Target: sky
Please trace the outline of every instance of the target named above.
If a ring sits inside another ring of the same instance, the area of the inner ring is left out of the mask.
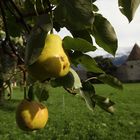
[[[138,43],[136,44],[140,45],[140,5],[138,8],[132,21],[129,23],[126,17],[119,11],[118,4],[118,0],[98,0],[94,3],[98,6],[99,10],[99,14],[100,13],[111,23],[115,30],[118,40],[118,48],[116,54],[117,55],[122,55],[130,52],[132,49],[135,43]],[[89,54],[93,56],[102,55],[110,55],[101,48],[99,46],[98,49],[94,52],[90,52]],[[65,30],[64,29],[61,33],[62,38],[63,37],[70,34]]]
[[[138,8],[132,21],[129,23],[127,19],[120,11],[118,7],[118,0],[97,0],[96,4],[98,7],[103,16],[107,18],[114,28],[117,35],[118,41],[118,47],[117,54],[122,54],[128,52],[130,52],[135,43],[139,44],[140,46],[140,5]],[[105,54],[106,53],[102,51],[102,53],[103,53]]]

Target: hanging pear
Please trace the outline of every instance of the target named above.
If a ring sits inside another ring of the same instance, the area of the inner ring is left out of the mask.
[[[47,79],[47,78],[56,77],[61,77],[66,75],[69,71],[70,67],[70,63],[68,58],[64,51],[63,47],[62,46],[62,40],[59,35],[54,34],[50,34],[46,36],[44,48],[43,48],[41,53],[35,62],[27,67],[30,74],[36,79],[40,81],[43,81]]]

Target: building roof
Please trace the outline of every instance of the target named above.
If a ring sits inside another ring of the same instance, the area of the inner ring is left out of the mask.
[[[131,52],[130,51],[130,55],[128,57],[127,61],[138,60],[140,60],[140,48],[138,44],[135,44]]]

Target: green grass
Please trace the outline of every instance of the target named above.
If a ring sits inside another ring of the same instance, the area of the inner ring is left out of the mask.
[[[116,111],[115,115],[111,115],[105,112],[98,107],[95,108],[95,111],[91,112],[86,106],[84,102],[79,98],[74,96],[67,93],[62,89],[58,88],[54,90],[54,89],[51,90],[50,97],[47,102],[43,103],[47,105],[49,112],[49,120],[45,128],[41,130],[32,132],[25,132],[19,129],[16,124],[15,119],[15,113],[16,107],[19,102],[23,97],[23,93],[19,89],[15,89],[11,101],[6,101],[4,106],[0,107],[0,140],[42,140],[140,140],[140,84],[124,84],[124,91],[119,91],[108,86],[100,84],[94,86],[98,94],[106,96],[109,96],[112,100],[116,102],[115,109],[116,107]]]

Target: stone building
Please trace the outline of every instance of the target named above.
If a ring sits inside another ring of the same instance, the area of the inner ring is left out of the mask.
[[[124,63],[120,66],[117,68],[116,74],[115,74],[117,78],[121,80],[123,82],[139,82],[140,80],[140,47],[136,44],[135,44],[130,54],[125,62],[126,63]]]

